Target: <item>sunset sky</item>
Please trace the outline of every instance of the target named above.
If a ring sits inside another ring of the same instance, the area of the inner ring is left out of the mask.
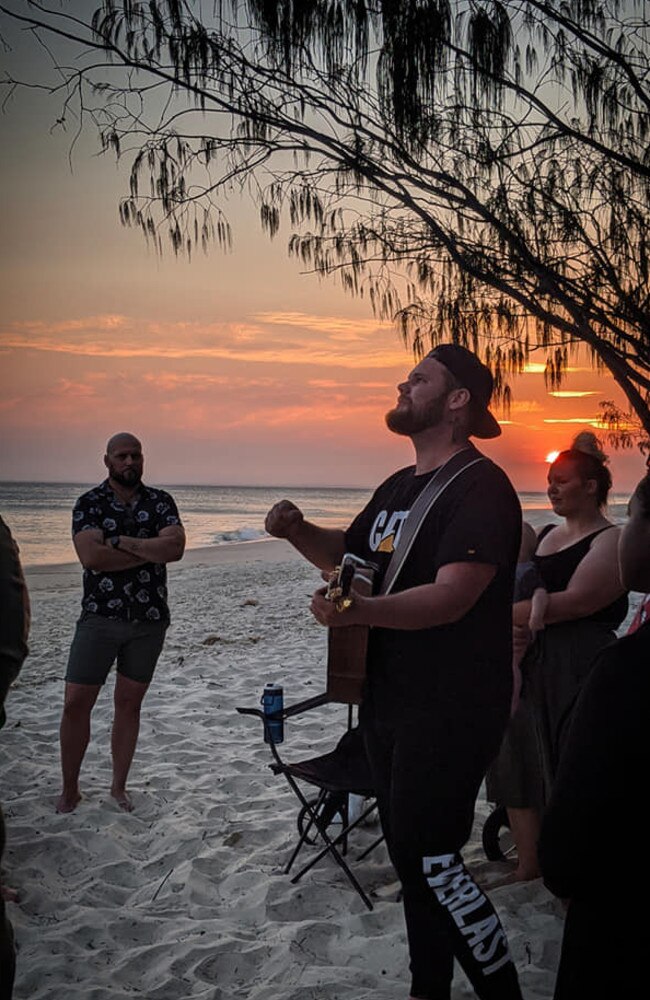
[[[74,132],[52,130],[57,104],[34,92],[11,99],[1,117],[3,226],[0,331],[0,479],[90,482],[100,479],[105,440],[117,430],[130,430],[143,440],[149,480],[160,483],[370,486],[411,458],[410,444],[385,430],[383,414],[395,401],[395,386],[413,362],[391,324],[379,324],[366,301],[348,297],[334,284],[303,273],[285,252],[290,232],[283,229],[273,243],[260,232],[255,210],[246,201],[233,200],[227,208],[235,239],[233,253],[214,252],[192,260],[156,257],[136,231],[124,229],[118,221],[118,198],[127,191],[127,165],[117,167],[110,156],[98,156],[96,138],[89,133],[73,144]],[[538,369],[513,380],[514,402],[501,438],[480,447],[504,466],[520,491],[545,488],[547,452],[568,446],[572,436],[598,418],[600,400],[624,401],[610,376],[594,371],[586,356],[577,361],[559,396],[545,392],[540,354]],[[610,453],[616,491],[629,492],[644,471],[638,452]]]

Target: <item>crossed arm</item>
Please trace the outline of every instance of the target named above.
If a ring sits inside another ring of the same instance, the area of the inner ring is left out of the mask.
[[[620,531],[612,527],[595,538],[588,553],[581,561],[571,577],[565,590],[548,594],[544,619],[546,625],[583,618],[609,605],[625,592],[618,569],[617,552]],[[531,600],[517,602],[513,607],[513,622],[516,629],[527,629],[531,610]]]
[[[105,541],[102,529],[89,529],[77,533],[73,540],[78,557],[84,569],[95,571],[117,572],[148,563],[166,563],[181,560],[185,546],[185,531],[180,525],[171,525],[162,529],[157,537],[145,539],[121,535],[117,549]]]

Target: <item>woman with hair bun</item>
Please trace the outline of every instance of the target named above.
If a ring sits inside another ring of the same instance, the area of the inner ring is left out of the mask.
[[[518,854],[518,867],[505,881],[523,881],[538,877],[537,844],[542,809],[550,794],[566,735],[571,711],[598,652],[617,637],[615,631],[628,613],[627,594],[620,577],[617,554],[620,530],[604,514],[612,479],[596,435],[585,431],[576,437],[569,449],[561,452],[549,468],[547,491],[554,513],[563,519],[559,525],[547,525],[539,534],[533,559],[548,595],[542,628],[536,635],[522,663],[523,687],[519,711],[528,722],[527,745],[521,745],[521,725],[509,728],[501,751],[488,776],[488,799],[506,807]],[[533,638],[529,630],[531,601],[517,601],[512,608],[516,644]],[[520,735],[512,739],[513,728]]]

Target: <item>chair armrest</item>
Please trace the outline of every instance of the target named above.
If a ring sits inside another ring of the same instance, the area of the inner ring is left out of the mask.
[[[241,714],[248,715],[253,715],[262,719],[266,718],[272,720],[285,719],[328,703],[330,699],[326,691],[321,694],[285,707],[280,711],[265,715],[262,710],[257,708],[237,707],[236,711]]]

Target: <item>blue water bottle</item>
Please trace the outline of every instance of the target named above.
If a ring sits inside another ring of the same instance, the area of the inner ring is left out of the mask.
[[[264,688],[261,702],[264,714],[267,718],[264,735],[264,739],[267,743],[272,741],[275,745],[283,742],[283,718],[268,719],[268,717],[283,710],[283,687],[275,683],[267,683]]]

